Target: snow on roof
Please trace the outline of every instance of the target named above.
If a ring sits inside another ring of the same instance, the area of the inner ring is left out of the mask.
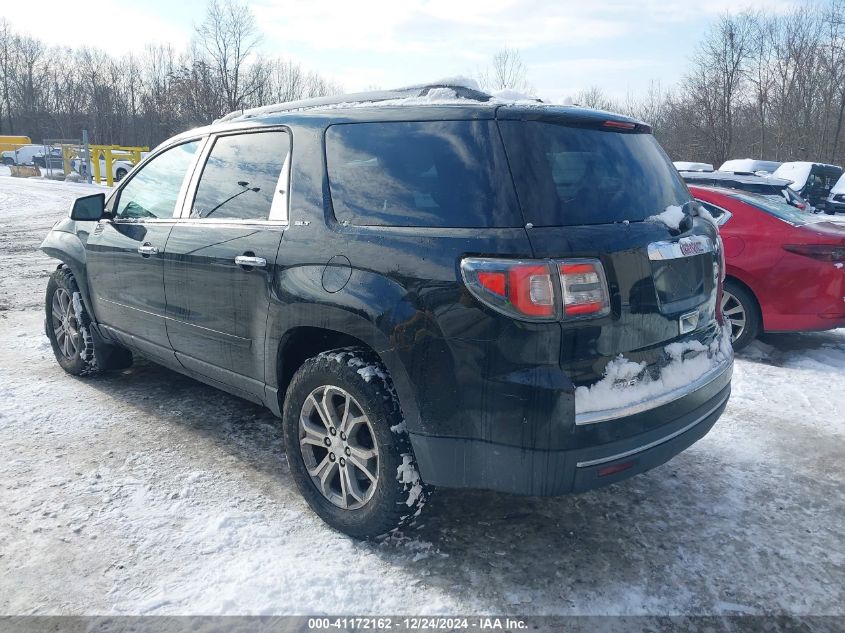
[[[788,186],[797,191],[801,190],[805,184],[810,174],[814,163],[810,162],[797,161],[793,162],[784,163],[774,172],[774,176],[788,179],[793,182]]]
[[[734,172],[755,173],[761,171],[771,173],[775,171],[781,164],[780,162],[746,158],[744,159],[733,159],[725,161],[719,168],[719,171]]]
[[[788,179],[794,182],[789,187],[796,191],[800,191],[805,185],[813,167],[818,166],[827,167],[835,169],[841,169],[839,166],[817,162],[803,161],[785,162],[774,172],[774,176]]]
[[[423,89],[432,86],[442,86],[463,87],[474,91],[483,92],[480,84],[474,79],[461,75],[446,77],[434,81],[411,85],[396,89],[400,90]]]
[[[834,185],[831,190],[831,194],[835,195],[838,194],[845,194],[845,172],[838,180]]]
[[[678,171],[712,172],[714,169],[712,164],[696,162],[676,161],[673,164]]]
[[[455,77],[432,83],[389,90],[312,99],[269,105],[231,113],[219,119],[215,123],[231,121],[237,119],[246,119],[286,112],[296,112],[300,111],[422,105],[459,106],[474,105],[546,105],[539,99],[511,89],[500,90],[489,94],[479,90],[477,82],[465,77]]]

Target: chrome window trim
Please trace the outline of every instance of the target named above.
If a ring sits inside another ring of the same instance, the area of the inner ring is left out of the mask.
[[[687,432],[702,422],[711,415],[718,409],[725,404],[728,399],[730,394],[725,394],[716,405],[687,425],[682,428],[677,430],[672,433],[646,444],[624,452],[600,458],[575,463],[577,468],[581,468],[593,466],[622,459],[645,451],[665,443]]]
[[[693,393],[713,382],[732,367],[733,356],[712,368],[693,382],[669,391],[650,399],[630,405],[616,408],[576,413],[576,426],[593,424],[634,415],[668,404]]]

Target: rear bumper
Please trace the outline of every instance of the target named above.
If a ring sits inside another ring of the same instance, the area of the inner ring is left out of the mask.
[[[486,489],[525,495],[551,496],[584,491],[613,483],[643,472],[664,463],[706,435],[721,415],[729,399],[732,364],[728,363],[709,383],[683,397],[649,410],[591,425],[591,437],[598,439],[593,445],[583,445],[570,450],[545,450],[498,444],[472,438],[437,437],[412,434],[412,443],[423,480],[435,486]],[[617,430],[626,426],[640,427],[643,417],[654,417],[669,421],[647,431],[603,443],[600,439],[609,436],[599,427],[612,426]]]
[[[828,199],[826,202],[825,209],[826,211],[839,212],[845,212],[845,202],[833,201]]]

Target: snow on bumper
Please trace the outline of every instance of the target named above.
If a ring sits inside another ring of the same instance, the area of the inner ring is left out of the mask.
[[[647,370],[646,363],[635,363],[620,355],[606,366],[604,378],[588,387],[578,387],[575,393],[576,425],[585,425],[633,415],[664,405],[681,398],[709,384],[731,368],[733,359],[729,328],[723,327],[708,346],[696,340],[679,343],[673,343],[663,348],[669,361],[660,371],[659,376],[653,377]]]

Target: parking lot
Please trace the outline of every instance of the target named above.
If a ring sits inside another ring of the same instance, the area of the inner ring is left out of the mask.
[[[515,497],[479,491],[438,491],[419,525],[380,543],[359,543],[332,531],[311,513],[290,478],[276,421],[268,411],[140,359],[130,370],[89,379],[73,379],[58,367],[43,331],[43,292],[54,263],[36,249],[49,228],[89,186],[5,177],[0,172],[0,612],[8,614],[368,613],[697,614],[845,614],[845,330],[811,334],[770,336],[754,344],[736,361],[733,394],[725,414],[708,436],[669,463],[635,479],[582,495],[548,499]]]

